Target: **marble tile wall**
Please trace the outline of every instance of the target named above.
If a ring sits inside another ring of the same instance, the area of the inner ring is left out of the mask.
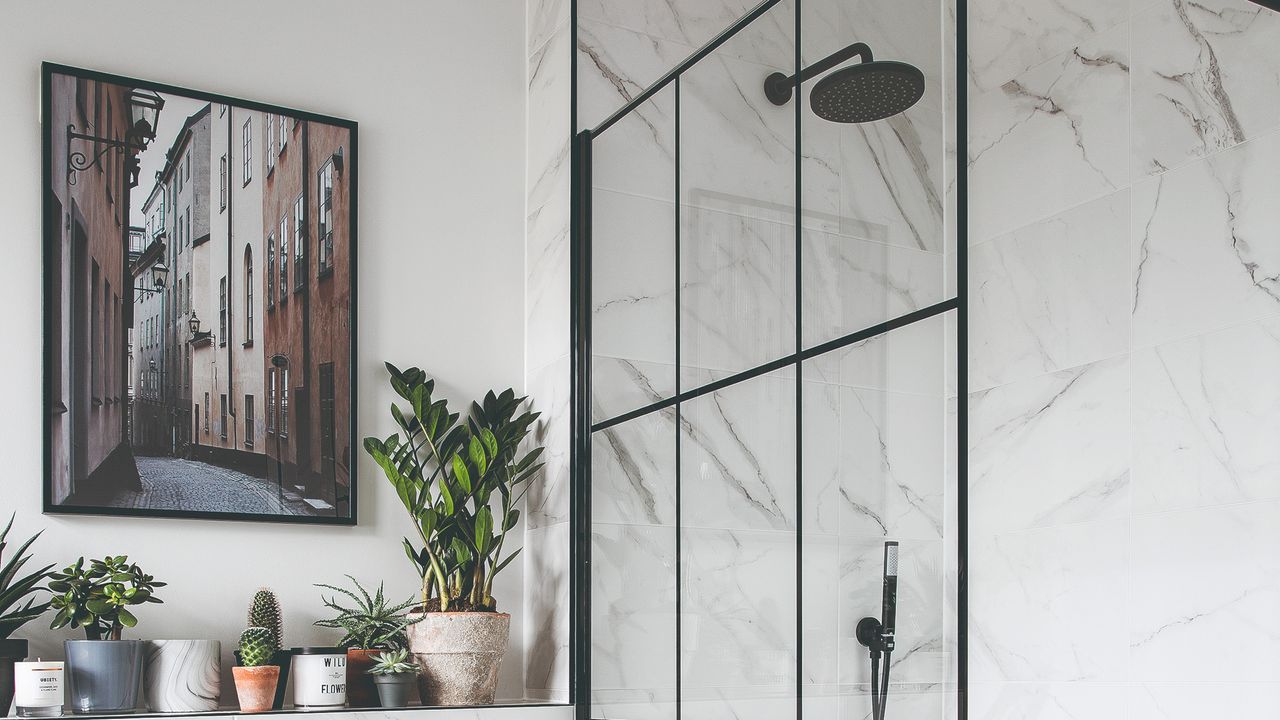
[[[545,447],[545,471],[532,483],[526,498],[526,529],[522,559],[531,582],[525,596],[525,691],[528,698],[567,702],[569,698],[569,420],[569,263],[571,99],[572,32],[569,0],[529,0],[526,7],[527,64],[526,115],[526,162],[525,391],[542,414],[535,431],[536,442]]]
[[[971,717],[993,719],[1263,717],[1280,705],[1280,624],[1274,611],[1280,592],[1280,502],[1275,436],[1280,429],[1280,284],[1280,211],[1275,200],[1280,189],[1280,17],[1244,0],[1029,1],[970,0],[970,86],[970,520]]]

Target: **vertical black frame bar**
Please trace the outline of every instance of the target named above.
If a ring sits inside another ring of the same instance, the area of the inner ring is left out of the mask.
[[[570,696],[575,706],[575,717],[579,720],[589,720],[591,711],[591,492],[590,477],[592,433],[590,424],[591,352],[591,253],[592,132],[584,131],[575,136],[571,148],[571,228],[570,239],[571,373],[570,404],[571,444],[570,467],[570,546],[570,654],[571,680]]]
[[[957,720],[967,720],[968,658],[968,469],[967,457],[968,439],[968,316],[969,309],[968,286],[968,95],[967,76],[968,0],[955,0],[955,56],[954,60],[956,149],[956,224],[955,233],[956,271],[956,491],[957,495],[956,546],[956,643],[957,665],[956,684]]]

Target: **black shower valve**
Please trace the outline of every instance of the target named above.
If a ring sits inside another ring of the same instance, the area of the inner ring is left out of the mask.
[[[886,633],[884,625],[876,617],[864,617],[858,623],[855,630],[855,637],[861,645],[868,647],[872,653],[877,653],[894,650],[894,637],[892,633]]]

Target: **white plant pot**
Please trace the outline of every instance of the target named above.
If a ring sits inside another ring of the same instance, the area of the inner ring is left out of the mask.
[[[145,695],[147,704],[152,711],[164,713],[189,713],[214,711],[218,709],[221,692],[221,643],[215,640],[154,640],[145,642]]]

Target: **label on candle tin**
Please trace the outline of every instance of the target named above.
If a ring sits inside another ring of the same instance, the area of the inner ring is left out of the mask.
[[[64,662],[37,661],[15,663],[15,705],[20,708],[29,707],[57,707],[63,705]]]

